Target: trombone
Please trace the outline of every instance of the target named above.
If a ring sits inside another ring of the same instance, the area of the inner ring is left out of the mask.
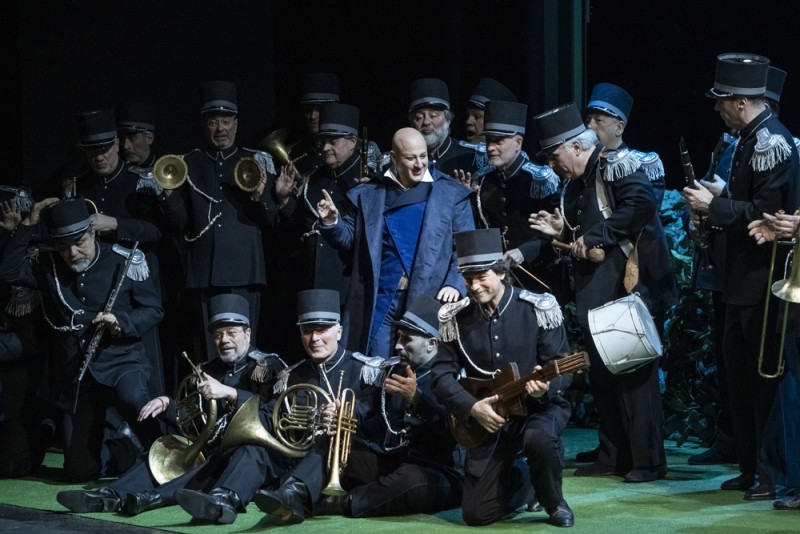
[[[340,476],[346,466],[349,457],[352,435],[356,431],[357,421],[354,417],[355,407],[355,392],[349,388],[342,390],[342,384],[345,372],[341,370],[336,400],[339,404],[339,408],[335,428],[334,440],[328,451],[327,466],[331,474],[329,483],[321,492],[326,495],[336,496],[343,495],[348,492],[341,487]]]

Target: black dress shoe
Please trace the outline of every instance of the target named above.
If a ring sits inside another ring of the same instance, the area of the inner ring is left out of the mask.
[[[597,462],[599,455],[599,446],[594,449],[589,451],[584,451],[577,453],[575,459],[579,462]]]
[[[126,497],[123,511],[127,515],[134,516],[143,512],[159,508],[165,505],[164,500],[160,494],[150,489],[140,493],[128,493]]]
[[[689,456],[687,463],[690,465],[713,465],[727,463],[736,463],[737,459],[735,454],[726,454],[712,445],[713,446],[702,453]]]
[[[308,489],[304,483],[291,476],[278,490],[259,490],[254,497],[254,501],[259,509],[273,517],[281,524],[298,524],[304,522],[306,505],[309,499]]]
[[[209,494],[198,491],[183,489],[176,491],[175,496],[179,505],[195,519],[222,524],[231,524],[236,518],[237,510],[240,506],[240,500],[234,492],[220,488],[213,488]]]
[[[773,503],[773,508],[777,510],[796,510],[800,509],[800,494],[778,500]]]
[[[332,515],[349,516],[351,512],[351,496],[348,494],[335,496],[329,495],[324,495],[320,501],[313,506],[313,516],[328,516]]]
[[[543,506],[539,503],[539,501],[535,499],[527,504],[526,511],[536,513],[540,512],[544,510]]]
[[[565,501],[562,504],[548,511],[549,516],[548,521],[549,524],[559,527],[572,527],[574,524],[574,516],[572,511]]]
[[[723,482],[720,487],[724,490],[747,490],[755,484],[755,474],[745,474],[743,473],[736,477]]]
[[[745,491],[744,498],[746,500],[771,500],[776,498],[775,486],[770,485],[760,484]]]
[[[122,422],[118,428],[117,432],[115,437],[126,439],[130,441],[138,455],[142,455],[145,450],[145,448],[141,441],[127,422]]]
[[[110,488],[104,487],[94,491],[74,490],[62,491],[57,494],[57,501],[63,506],[73,512],[81,513],[104,512],[114,512],[119,511],[122,505],[122,501],[118,494]]]
[[[594,462],[594,463],[577,468],[574,473],[574,476],[603,476],[618,475],[620,474],[615,467],[606,465],[599,462]]]
[[[639,468],[633,469],[624,476],[624,481],[630,483],[640,483],[649,482],[665,478],[668,469],[664,466],[659,467],[651,468]]]

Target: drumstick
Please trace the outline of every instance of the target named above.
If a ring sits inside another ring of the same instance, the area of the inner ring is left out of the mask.
[[[605,258],[605,253],[603,249],[599,248],[590,248],[587,254],[589,260],[593,262],[598,263],[603,262]],[[553,238],[552,244],[554,247],[559,248],[565,250],[571,250],[572,246],[569,244],[561,242]]]

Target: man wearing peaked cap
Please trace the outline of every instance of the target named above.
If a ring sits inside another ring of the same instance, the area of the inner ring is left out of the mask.
[[[465,122],[468,143],[479,144],[484,142],[483,132],[484,128],[484,114],[486,103],[491,100],[498,100],[510,102],[517,102],[516,96],[503,84],[491,78],[483,77],[479,81],[475,88],[466,105],[467,115]]]
[[[769,60],[759,55],[740,53],[726,53],[717,57],[714,85],[705,95],[716,100],[715,107],[726,126],[739,132],[731,167],[731,176],[724,194],[717,196],[700,184],[683,189],[684,198],[693,211],[705,216],[706,224],[725,233],[725,267],[722,283],[722,300],[726,305],[725,327],[722,351],[730,395],[731,414],[739,464],[740,475],[721,484],[723,489],[744,490],[746,499],[770,499],[776,496],[775,485],[784,484],[780,458],[772,459],[766,454],[767,436],[774,435],[775,430],[767,424],[769,411],[780,407],[781,397],[776,392],[784,376],[769,380],[757,373],[758,354],[775,355],[779,352],[776,336],[767,334],[761,348],[758,335],[766,316],[765,332],[776,332],[776,313],[767,313],[762,290],[776,280],[770,278],[772,260],[770,247],[760,246],[747,235],[748,224],[757,225],[762,214],[793,213],[800,204],[797,179],[799,160],[793,137],[765,103],[767,87]],[[763,366],[769,373],[776,368],[775,357],[765,356]],[[783,264],[787,250],[782,250],[774,263]],[[742,391],[752,392],[746,396],[735,394]]]
[[[230,81],[211,81],[204,84],[200,111],[206,145],[180,157],[186,164],[188,176],[182,184],[159,195],[159,202],[169,222],[185,244],[185,285],[194,304],[193,309],[203,311],[194,321],[207,327],[205,307],[212,295],[228,292],[239,294],[250,302],[251,326],[255,340],[260,343],[259,331],[262,293],[267,282],[262,230],[276,226],[286,219],[292,208],[290,201],[294,172],[288,167],[276,170],[271,156],[263,152],[239,147],[236,143],[238,120],[237,87]],[[236,183],[236,166],[246,158],[254,159],[261,171],[261,180],[246,190]],[[207,329],[197,327],[194,331],[201,332]]]
[[[560,206],[552,213],[540,212],[529,219],[534,229],[571,245],[572,254],[577,258],[573,265],[573,271],[577,314],[591,363],[589,371],[593,394],[601,416],[600,445],[597,462],[576,469],[577,476],[624,475],[626,482],[649,482],[665,476],[666,470],[657,359],[629,373],[614,375],[604,365],[589,328],[588,312],[636,290],[644,301],[658,328],[663,328],[664,311],[676,302],[677,292],[669,251],[658,213],[654,189],[645,173],[638,165],[626,166],[620,176],[602,174],[602,167],[608,163],[594,130],[586,128],[577,106],[570,102],[534,117],[541,150],[556,173],[566,180]],[[638,258],[638,277],[624,282],[628,257]],[[589,261],[589,251],[595,248],[604,250],[604,261]],[[601,212],[600,204],[612,208]]]
[[[474,164],[474,152],[462,146],[450,136],[450,126],[455,114],[451,110],[448,87],[444,81],[433,78],[424,78],[413,81],[409,88],[409,98],[408,115],[409,125],[421,133],[425,140],[430,161],[440,172],[455,178],[462,173],[471,173],[477,170]]]
[[[443,343],[432,369],[433,391],[458,423],[478,425],[490,435],[479,444],[467,450],[463,499],[461,505],[464,522],[474,526],[493,523],[524,504],[533,507],[536,498],[549,515],[549,522],[555,526],[572,527],[574,516],[562,493],[563,446],[560,435],[570,416],[569,404],[562,395],[572,380],[567,374],[545,381],[532,380],[526,383],[523,401],[527,409],[526,416],[501,417],[496,410],[497,395],[475,398],[459,379],[462,368],[468,378],[487,378],[514,362],[522,377],[567,353],[569,349],[559,303],[550,293],[534,293],[511,286],[509,262],[504,260],[500,229],[492,228],[459,233],[455,236],[459,267],[470,297],[457,303],[447,304],[438,312]],[[514,465],[520,450],[527,459],[528,470],[521,470]]]
[[[128,163],[142,169],[151,169],[156,159],[155,154],[152,149],[155,133],[155,109],[151,104],[139,102],[124,102],[117,107],[117,129],[121,142],[120,148],[124,159]]]
[[[39,289],[42,295],[44,317],[52,330],[51,395],[50,399],[60,412],[68,433],[64,455],[64,469],[69,480],[84,481],[118,474],[131,466],[141,452],[140,444],[149,445],[159,430],[149,422],[137,422],[137,414],[150,398],[148,383],[152,371],[146,357],[141,335],[154,327],[163,315],[157,282],[141,268],[145,257],[138,251],[126,273],[121,272],[131,251],[98,241],[86,203],[82,198],[59,200],[50,198],[35,204],[23,222],[19,208],[2,203],[3,229],[15,232],[2,246],[0,253],[0,269],[6,282]],[[36,263],[26,258],[26,250],[42,218],[52,241],[53,252],[44,252]],[[126,423],[112,440],[104,439],[102,420],[109,405],[115,407]],[[105,329],[82,382],[78,382],[79,370],[84,362],[89,341],[100,327]],[[121,279],[121,283],[112,309],[105,311],[109,296]]]
[[[522,153],[523,137],[526,131],[527,106],[521,103],[493,100],[486,102],[484,135],[486,139],[486,150],[490,171],[482,178],[478,206],[480,224],[487,227],[498,228],[502,233],[505,256],[512,266],[523,266],[514,276],[520,286],[536,291],[550,291],[559,296],[563,293],[561,266],[555,261],[558,257],[550,245],[550,239],[531,229],[527,222],[528,216],[541,210],[552,211],[558,204],[560,193],[560,180],[550,167],[537,165],[527,160]]]

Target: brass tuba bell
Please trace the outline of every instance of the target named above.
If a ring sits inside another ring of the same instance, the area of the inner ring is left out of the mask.
[[[188,175],[188,168],[185,162],[181,156],[173,154],[167,154],[157,159],[154,164],[153,173],[156,182],[164,189],[169,190],[176,189],[182,185],[186,180]]]
[[[292,162],[289,154],[289,150],[286,146],[286,139],[290,131],[286,128],[282,128],[272,132],[266,136],[258,143],[258,147],[273,156],[280,166],[285,166]]]
[[[235,182],[239,188],[246,192],[251,192],[256,191],[262,182],[266,180],[266,170],[258,161],[251,157],[242,157],[237,163],[234,169],[234,176]]]

